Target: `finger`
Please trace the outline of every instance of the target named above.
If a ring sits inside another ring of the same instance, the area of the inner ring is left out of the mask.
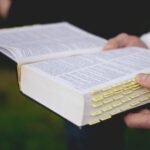
[[[111,39],[111,41],[110,39],[104,47],[103,50],[108,50],[115,49],[119,48],[119,44],[118,43],[115,39]]]
[[[126,123],[128,127],[133,128],[141,128],[150,129],[150,115],[148,114],[136,113],[134,114],[130,114],[125,117],[125,123]]]
[[[129,41],[128,42],[129,35],[125,33],[122,33],[117,36],[109,40],[108,41],[106,45],[104,46],[103,50],[107,50],[120,48],[125,47],[128,45]]]
[[[135,36],[130,35],[132,36],[129,36],[127,46],[129,47],[133,47],[134,46],[144,48],[148,48],[144,42],[137,37]]]
[[[148,109],[143,109],[143,110],[138,113],[146,114],[149,114],[150,116],[150,110]]]
[[[125,33],[122,33],[118,35],[117,38],[118,42],[120,45],[119,44],[120,48],[123,47],[128,47],[129,44],[132,39],[131,40],[131,35],[129,35]]]
[[[150,74],[146,74],[142,73],[140,74],[138,74],[136,78],[136,81],[142,86],[146,88],[150,88]]]

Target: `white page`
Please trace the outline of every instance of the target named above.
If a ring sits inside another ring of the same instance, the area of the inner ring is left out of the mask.
[[[66,58],[56,59],[33,64],[27,66],[31,67],[38,70],[43,73],[47,74],[47,76],[70,87],[72,87],[80,91],[87,91],[97,87],[98,86],[103,86],[114,81],[120,80],[126,77],[128,78],[129,77],[138,73],[148,69],[150,70],[150,52],[144,49],[134,48],[126,48],[128,49],[105,52],[101,52],[93,54],[88,54],[80,56],[74,56]]]
[[[17,52],[18,57],[18,61],[22,63],[31,61],[35,61],[57,56],[61,57],[61,55],[65,53],[65,55],[63,56],[78,54],[82,53],[98,51],[101,47],[103,47],[106,41],[102,38],[100,38],[91,34],[71,25],[72,24],[66,23],[58,23],[54,24],[42,25],[37,26],[29,27],[18,28],[10,30],[7,31],[7,30],[0,32],[0,46],[8,49],[11,51],[15,51],[16,54]]]

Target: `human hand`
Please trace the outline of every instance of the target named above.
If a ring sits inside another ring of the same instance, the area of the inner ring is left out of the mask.
[[[135,128],[141,128],[150,129],[150,111],[149,109],[145,109],[137,113],[132,113],[128,114],[125,118],[125,123],[126,123],[128,127]],[[142,86],[148,88],[150,88],[150,74],[142,74],[144,73],[137,75],[136,81]]]
[[[147,48],[146,44],[142,41],[137,36],[129,35],[125,33],[122,33],[113,38],[109,39],[105,46],[104,46],[103,50],[108,50],[120,48],[129,47],[138,47]]]
[[[148,109],[143,109],[143,110],[137,113],[131,113],[126,116],[124,120],[125,120],[126,125],[131,128],[137,128],[150,129],[150,110]]]
[[[120,48],[127,47],[131,47],[133,46],[138,47],[147,48],[146,44],[142,41],[138,37],[130,35],[123,33],[109,40],[108,41],[104,48],[104,50],[108,50]],[[137,113],[131,113],[126,116],[125,119],[124,119],[127,126],[133,128],[141,128],[150,129],[150,111],[149,109],[145,109]],[[146,88],[150,88],[150,74],[139,74],[136,79],[138,83],[142,86]]]
[[[9,10],[11,6],[12,1],[10,0],[0,0],[0,17],[5,18],[8,16]]]

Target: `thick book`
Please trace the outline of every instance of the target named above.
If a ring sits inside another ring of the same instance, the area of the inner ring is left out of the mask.
[[[0,52],[6,55],[17,63],[18,79],[20,90],[22,93],[48,108],[78,126],[91,125],[109,119],[115,115],[130,109],[146,104],[150,102],[150,90],[142,87],[135,81],[135,76],[139,73],[144,72],[146,73],[150,71],[150,51],[142,48],[133,47],[131,48],[126,48],[104,52],[102,49],[107,40],[87,32],[66,22],[60,22],[62,23],[57,23],[41,25],[37,25],[21,27],[9,29],[4,29],[0,30]]]

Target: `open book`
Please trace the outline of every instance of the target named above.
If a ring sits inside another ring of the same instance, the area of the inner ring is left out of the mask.
[[[21,91],[26,95],[30,97],[78,126],[81,126],[89,124],[91,125],[110,118],[119,113],[150,102],[150,91],[137,84],[134,79],[137,73],[150,71],[150,51],[140,48],[132,47],[134,48],[127,48],[105,52],[101,50],[106,42],[106,40],[76,27],[66,22],[58,23],[43,25],[37,25],[17,28],[0,30],[0,52],[11,58],[13,60],[18,64],[18,79]]]

